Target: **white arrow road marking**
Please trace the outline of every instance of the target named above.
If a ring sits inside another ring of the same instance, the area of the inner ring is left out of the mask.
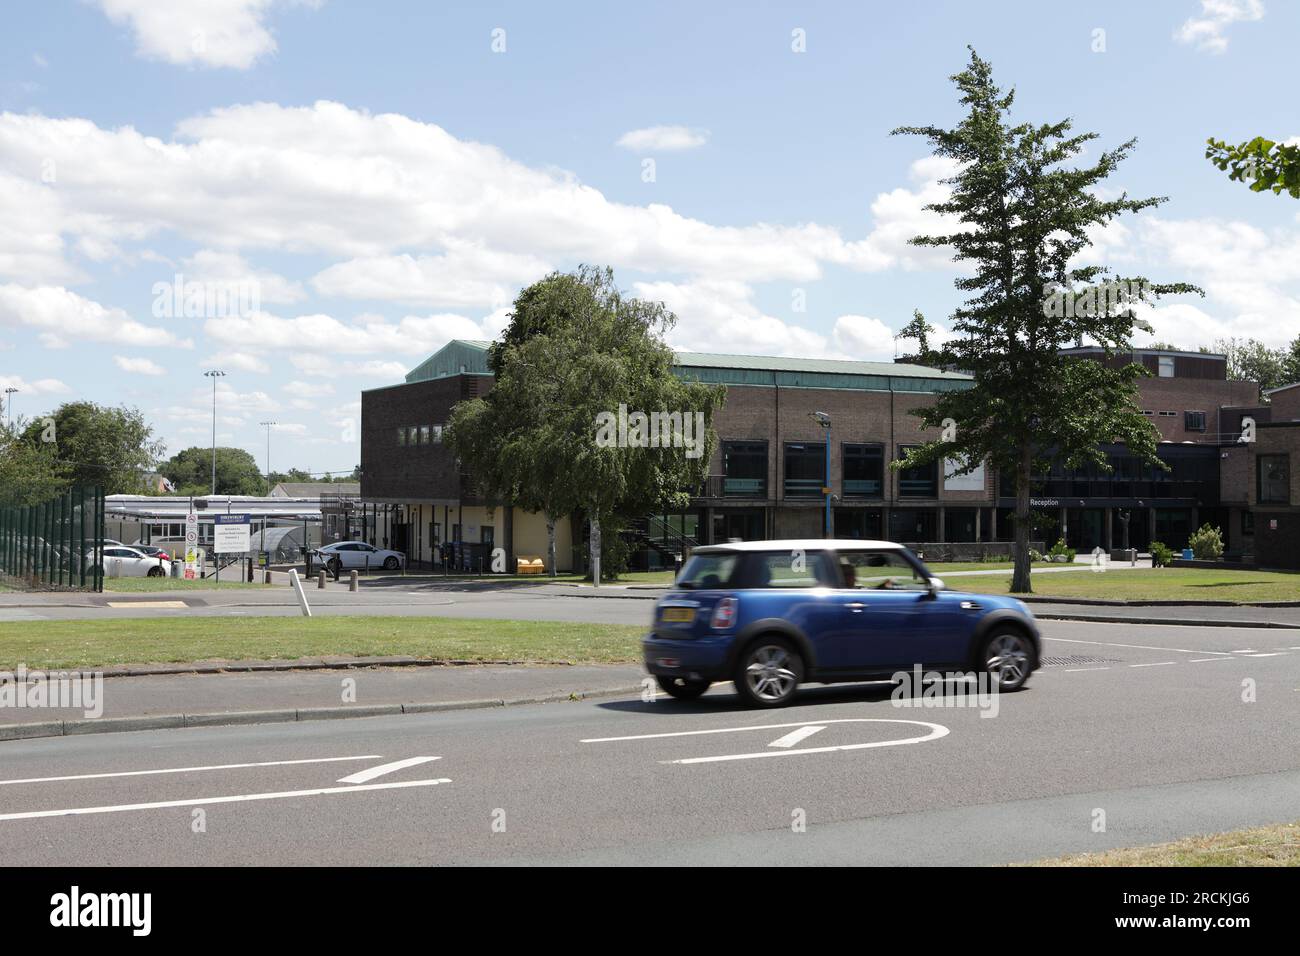
[[[336,782],[344,784],[363,784],[378,777],[410,767],[441,759],[439,756],[417,756],[384,764],[364,770],[340,779]]]
[[[352,786],[323,788],[278,792],[209,797],[142,803],[0,814],[0,821],[20,820],[66,816],[100,814],[141,810],[282,799],[417,787],[424,787],[453,782],[448,778],[421,780]]]
[[[159,769],[81,774],[6,780],[0,780],[0,785],[6,785],[98,779],[225,770],[349,761],[382,759],[382,755],[359,755],[353,756],[288,760]]]
[[[1221,652],[1209,650],[1192,650],[1173,647],[1164,647],[1145,645],[1136,645],[1124,643],[1093,641],[1052,637],[1045,637],[1043,639],[1061,643],[1083,644],[1088,645],[1139,649],[1158,650],[1167,652],[1190,653],[1216,655],[1229,655],[1230,652]]]
[[[825,726],[809,725],[800,728],[787,734],[772,742],[767,746],[781,748],[789,748],[815,734],[825,729]]]

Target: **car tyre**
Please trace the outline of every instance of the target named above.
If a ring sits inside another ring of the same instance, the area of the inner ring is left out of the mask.
[[[701,696],[710,686],[712,682],[705,680],[694,680],[686,678],[673,676],[657,676],[656,680],[660,688],[671,697],[681,700],[694,700]]]
[[[147,572],[147,576],[152,578],[163,577],[165,573],[161,567],[151,567]]]
[[[337,557],[332,557],[327,563],[327,568],[333,576],[337,579],[341,576],[342,564],[341,559]]]
[[[383,564],[384,570],[394,571],[399,568],[399,560],[394,556],[389,556],[384,560]]]
[[[790,701],[804,676],[804,666],[801,656],[789,641],[780,637],[763,637],[748,645],[740,656],[733,679],[738,694],[748,706],[767,708],[782,706]]]
[[[1015,692],[1024,686],[1032,672],[1035,662],[1032,641],[1019,629],[1004,627],[993,631],[984,643],[978,662],[981,670],[990,675],[999,692]]]

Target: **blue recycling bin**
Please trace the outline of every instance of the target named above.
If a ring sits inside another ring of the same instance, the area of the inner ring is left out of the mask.
[[[1194,554],[1192,549],[1188,548],[1184,548],[1181,555],[1182,559],[1190,561],[1194,559]]]

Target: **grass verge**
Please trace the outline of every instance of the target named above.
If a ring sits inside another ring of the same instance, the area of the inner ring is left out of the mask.
[[[1035,862],[1027,865],[1063,867],[1194,866],[1236,867],[1241,866],[1300,866],[1300,823],[1239,830],[1215,835],[1193,837],[1166,844],[1112,850],[1091,854],[1073,855]]]
[[[326,617],[155,618],[108,621],[41,621],[0,625],[0,670],[13,670],[20,662],[32,669],[87,669],[114,665],[235,660],[290,660],[307,657],[402,656],[480,661],[522,661],[584,663],[623,663],[639,661],[642,626],[501,620],[469,620],[423,617]]]
[[[1162,568],[1112,571],[1101,573],[1086,571],[1067,573],[1033,574],[1031,583],[1035,596],[1123,600],[1200,601],[1224,601],[1238,603],[1300,601],[1300,574],[1293,573],[1206,569]],[[952,579],[951,586],[955,589],[979,593],[1000,594],[1009,592],[1010,579],[1004,575],[972,575]]]
[[[220,589],[264,589],[276,586],[235,580],[225,580],[218,582],[212,579],[202,580],[191,580],[163,577],[145,578],[104,578],[104,592],[122,592],[127,593],[189,591]]]

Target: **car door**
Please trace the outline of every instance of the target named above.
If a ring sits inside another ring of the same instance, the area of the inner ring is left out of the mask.
[[[830,598],[836,606],[835,626],[824,638],[825,651],[819,656],[819,669],[835,676],[881,672],[910,667],[916,660],[921,621],[929,596],[927,580],[900,550],[840,550],[837,556],[841,580]]]

